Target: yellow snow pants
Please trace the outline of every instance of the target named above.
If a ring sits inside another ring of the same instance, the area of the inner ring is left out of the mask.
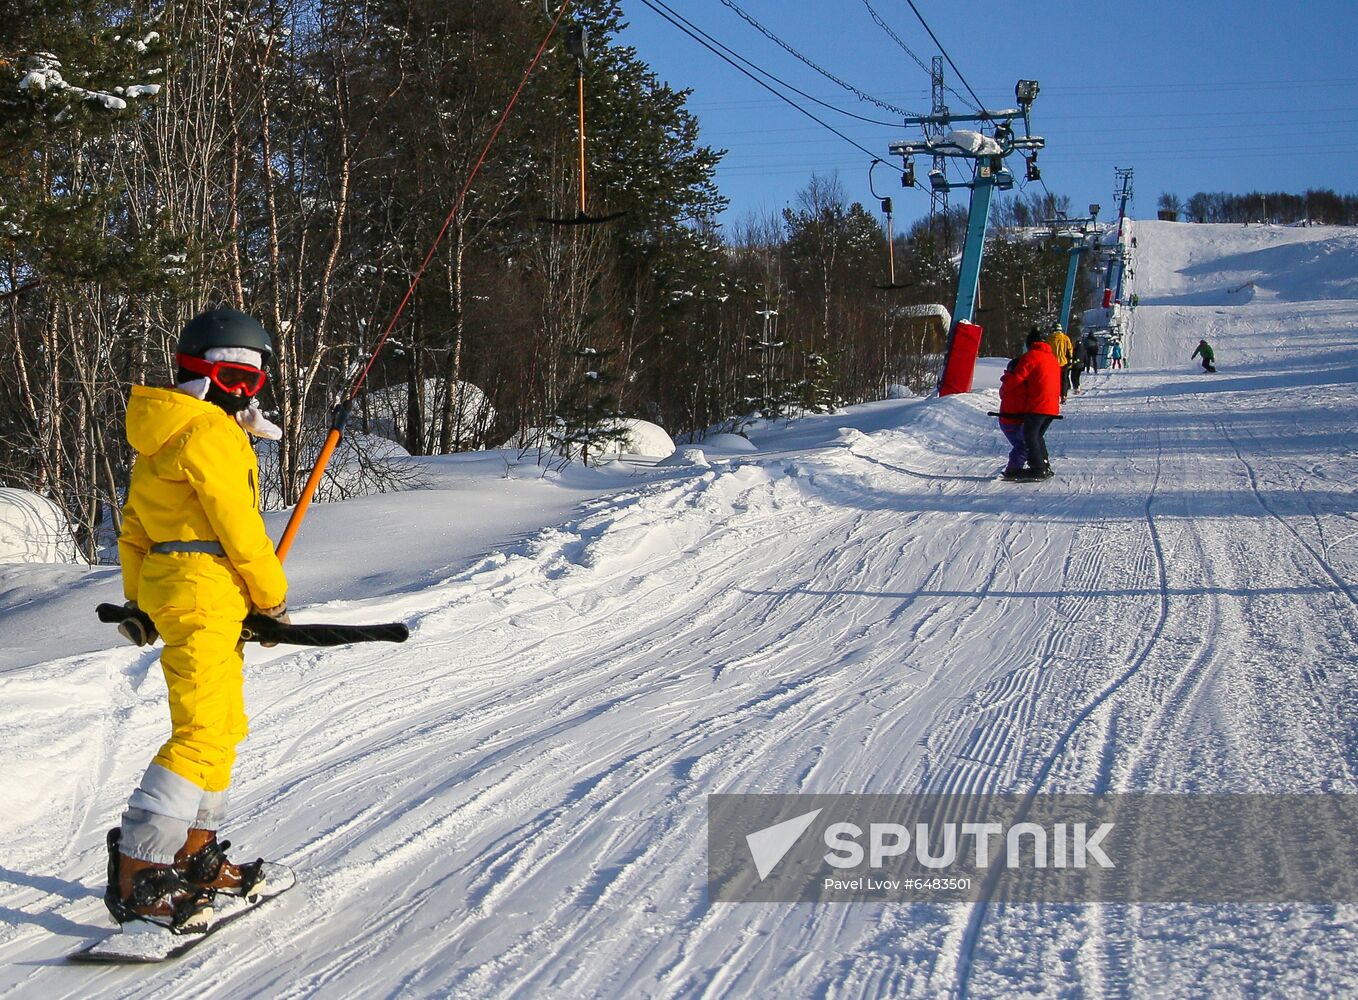
[[[249,609],[247,587],[225,558],[201,553],[151,553],[142,564],[137,604],[152,618],[164,643],[161,662],[168,690],[172,732],[152,762],[184,778],[210,793],[227,790],[238,745],[248,732],[244,707],[243,645],[240,639],[241,625]]]

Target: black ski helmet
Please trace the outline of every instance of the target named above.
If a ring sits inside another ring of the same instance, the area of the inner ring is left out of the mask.
[[[207,351],[216,348],[244,348],[260,352],[266,365],[272,356],[273,348],[270,336],[261,324],[251,316],[230,308],[218,307],[201,313],[186,324],[179,337],[176,353],[197,357],[205,357]]]

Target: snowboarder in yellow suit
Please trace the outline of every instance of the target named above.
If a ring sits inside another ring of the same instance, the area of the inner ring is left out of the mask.
[[[109,832],[110,884],[105,900],[117,921],[144,920],[184,930],[205,929],[210,917],[212,891],[246,893],[259,884],[262,864],[232,865],[216,835],[224,815],[237,744],[245,737],[242,621],[253,610],[286,622],[287,581],[259,513],[258,466],[246,432],[276,438],[279,431],[262,416],[253,398],[265,382],[264,366],[273,349],[267,333],[255,319],[230,309],[214,309],[195,318],[182,331],[177,349],[178,385],[174,388],[133,387],[127,410],[127,438],[137,453],[118,543],[128,609],[143,611],[155,626],[149,635],[133,620],[119,629],[140,645],[164,639],[161,662],[168,689],[171,731],[130,799],[120,826]]]
[[[1062,377],[1061,385],[1060,402],[1065,403],[1069,394],[1071,386],[1071,380],[1070,369],[1074,362],[1074,350],[1073,343],[1063,330],[1060,324],[1056,324],[1047,341],[1061,369]]]

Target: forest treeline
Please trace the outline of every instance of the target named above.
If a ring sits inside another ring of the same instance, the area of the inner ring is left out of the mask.
[[[936,359],[903,305],[951,302],[964,207],[912,226],[896,240],[897,290],[888,291],[884,226],[832,176],[815,176],[781,215],[718,225],[725,203],[712,178],[723,151],[704,146],[685,92],[668,87],[617,37],[622,11],[613,0],[579,0],[571,16],[587,29],[588,211],[621,215],[607,226],[555,226],[540,220],[575,216],[578,189],[575,63],[557,39],[526,83],[511,116],[499,118],[548,28],[540,0],[186,0],[171,5],[95,0],[12,0],[15,15],[0,22],[0,443],[0,485],[35,490],[59,503],[92,556],[102,527],[114,527],[133,458],[120,433],[128,385],[169,382],[176,333],[201,308],[226,303],[261,318],[278,348],[262,401],[285,432],[269,471],[274,503],[295,502],[335,402],[344,396],[422,265],[423,278],[368,375],[352,427],[395,428],[412,454],[486,447],[578,415],[581,401],[656,421],[678,438],[751,415],[830,407],[880,397],[896,384],[931,387]],[[1015,352],[1028,325],[1053,320],[1067,261],[1040,241],[1007,238],[1005,229],[1060,212],[1064,202],[1048,195],[1001,204],[981,289],[988,353]],[[501,127],[493,149],[427,265],[424,259],[493,129]]]
[[[1158,210],[1172,213],[1184,220],[1197,223],[1232,223],[1269,222],[1287,224],[1306,222],[1313,224],[1358,226],[1358,195],[1342,195],[1327,189],[1311,189],[1302,194],[1279,192],[1255,192],[1247,194],[1213,193],[1198,192],[1184,201],[1172,193],[1162,194],[1158,202]]]

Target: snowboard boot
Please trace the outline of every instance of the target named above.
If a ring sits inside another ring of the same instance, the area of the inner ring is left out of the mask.
[[[120,852],[121,829],[114,827],[107,835],[108,859],[108,885],[105,895],[106,906],[114,920],[120,924],[138,921],[156,924],[180,934],[205,933],[211,924],[212,914],[210,893],[187,882],[173,866],[136,859]]]
[[[1023,466],[1018,466],[1005,468],[1001,474],[1002,479],[1013,480],[1023,478],[1025,471]]]
[[[239,865],[230,862],[225,853],[230,846],[230,841],[218,841],[215,831],[192,828],[184,845],[175,856],[174,867],[187,882],[203,890],[246,897],[262,888],[265,883],[263,858],[247,864]]]

